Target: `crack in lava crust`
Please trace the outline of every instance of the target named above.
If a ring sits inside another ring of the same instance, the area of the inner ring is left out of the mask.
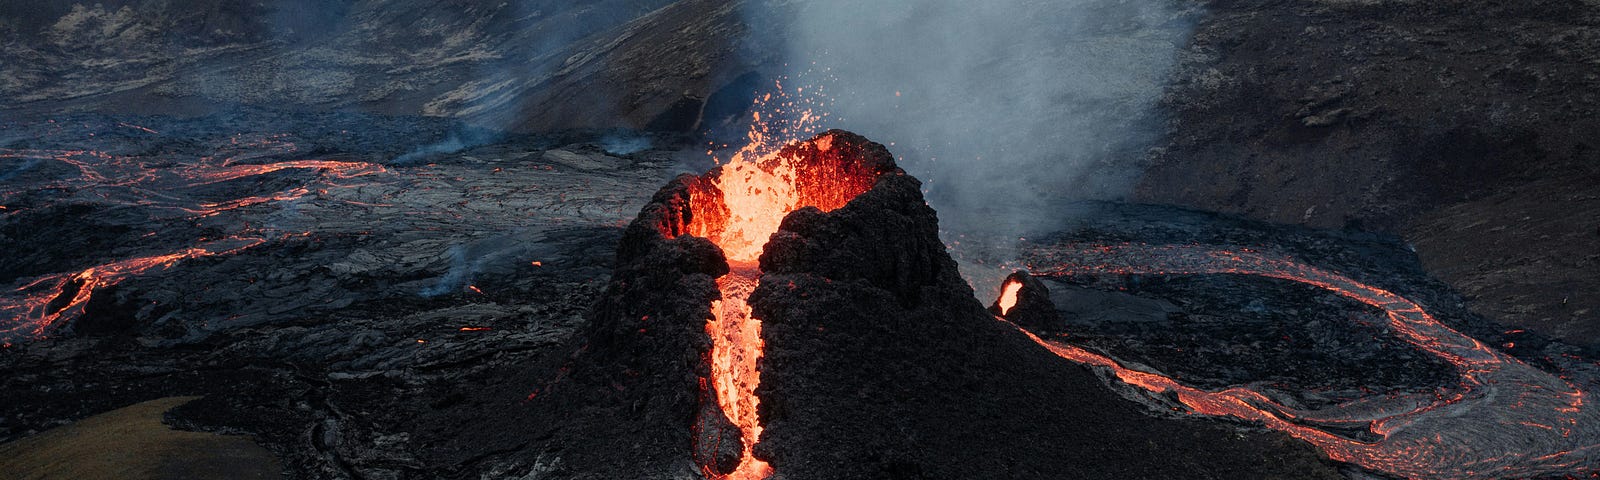
[[[1201,246],[1116,245],[1079,248],[1068,246],[1046,248],[1027,259],[1032,274],[1044,276],[1115,274],[1177,275],[1214,274],[1254,275],[1293,281],[1316,286],[1386,311],[1390,330],[1411,345],[1451,363],[1460,374],[1460,383],[1453,388],[1389,397],[1360,398],[1319,410],[1295,410],[1250,387],[1234,387],[1219,391],[1201,391],[1163,375],[1126,368],[1112,358],[1074,346],[1043,339],[1023,330],[1037,343],[1064,359],[1110,369],[1119,380],[1149,393],[1171,392],[1191,413],[1253,420],[1311,443],[1336,460],[1407,478],[1492,478],[1558,476],[1595,470],[1600,434],[1600,413],[1595,412],[1593,394],[1579,388],[1569,377],[1545,372],[1443,325],[1418,304],[1390,292],[1323,269],[1253,251]],[[1327,427],[1364,426],[1381,438],[1365,443],[1339,435]]]

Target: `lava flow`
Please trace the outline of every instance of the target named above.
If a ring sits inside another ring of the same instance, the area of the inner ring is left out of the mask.
[[[723,412],[741,430],[744,450],[739,468],[724,478],[764,478],[772,473],[770,466],[750,454],[762,430],[756,410],[759,400],[753,393],[760,380],[757,365],[762,349],[760,320],[752,316],[746,301],[760,274],[757,262],[763,246],[789,212],[808,206],[828,211],[841,207],[852,198],[870,188],[874,177],[801,160],[824,157],[832,148],[833,135],[825,134],[774,153],[759,154],[758,142],[741,150],[715,173],[713,183],[721,196],[696,206],[693,210],[704,213],[691,226],[691,231],[709,238],[723,250],[732,270],[717,281],[723,299],[712,307],[715,317],[705,328],[713,340],[712,365],[712,384]]]
[[[229,155],[213,155],[190,160],[156,156],[126,156],[91,150],[22,150],[0,149],[0,159],[13,158],[33,162],[49,160],[66,164],[78,169],[78,176],[54,180],[47,187],[92,196],[97,203],[154,208],[178,212],[178,216],[198,218],[255,204],[295,200],[309,195],[313,190],[310,184],[278,193],[219,202],[198,202],[183,195],[183,190],[288,170],[316,171],[316,181],[322,189],[343,187],[334,182],[388,172],[382,165],[367,162],[309,159],[299,159],[262,163],[248,163],[294,153],[298,146],[274,136],[251,140],[234,136],[230,145],[240,150]],[[0,199],[17,195],[23,192],[0,192]]]
[[[75,169],[78,175],[51,179],[41,188],[65,192],[87,203],[146,208],[168,213],[150,216],[154,220],[182,219],[196,220],[256,205],[294,201],[346,186],[337,182],[388,172],[382,165],[364,162],[298,159],[269,162],[272,158],[295,152],[298,147],[276,135],[258,137],[232,136],[229,147],[216,155],[193,158],[173,158],[162,155],[119,155],[93,150],[28,150],[0,149],[0,159],[25,159],[27,167],[45,161],[59,162]],[[19,341],[42,337],[64,320],[79,316],[93,292],[158,268],[165,269],[184,259],[234,254],[278,238],[309,234],[248,226],[226,234],[226,239],[209,241],[175,252],[117,260],[74,272],[62,272],[21,280],[9,296],[0,296],[0,341],[6,346]],[[278,192],[219,201],[202,201],[187,190],[286,170],[313,171],[316,175],[303,184]],[[0,201],[8,202],[28,192],[22,191],[0,191]],[[128,124],[118,125],[155,134],[152,130]]]
[[[710,358],[713,393],[722,412],[739,429],[743,447],[740,462],[736,470],[721,477],[708,470],[707,475],[715,478],[746,479],[760,479],[771,475],[772,469],[766,462],[753,457],[752,450],[760,435],[762,429],[757,412],[759,399],[754,392],[759,383],[759,371],[757,367],[763,348],[760,320],[754,317],[746,301],[756,286],[759,270],[753,263],[733,264],[730,272],[716,281],[723,298],[711,306],[715,317],[705,325],[707,333],[713,340],[713,349]]]
[[[763,430],[756,410],[760,402],[754,392],[760,381],[758,365],[763,349],[760,319],[754,317],[746,300],[757,284],[760,273],[758,262],[764,246],[788,213],[809,206],[828,211],[838,208],[872,187],[883,166],[867,165],[856,157],[860,145],[843,148],[836,144],[843,133],[829,132],[795,144],[779,145],[774,138],[791,137],[803,128],[809,128],[815,117],[804,115],[789,128],[774,133],[758,114],[744,146],[709,174],[692,195],[689,207],[693,214],[682,232],[706,238],[720,247],[731,271],[716,281],[722,298],[712,306],[714,317],[707,322],[706,331],[713,341],[709,384],[723,415],[739,430],[743,448],[737,469],[719,472],[710,460],[719,445],[696,445],[696,456],[707,476],[714,478],[761,479],[772,474],[771,466],[751,454]]]
[[[1403,395],[1351,399],[1325,409],[1308,410],[1289,407],[1265,391],[1242,386],[1216,391],[1197,390],[1161,374],[1129,369],[1108,356],[1027,334],[1036,342],[1066,360],[1110,369],[1119,380],[1151,394],[1170,393],[1192,413],[1258,422],[1311,443],[1336,460],[1407,478],[1491,478],[1556,476],[1595,470],[1600,442],[1600,416],[1592,406],[1598,400],[1565,377],[1543,371],[1443,325],[1418,304],[1387,291],[1323,269],[1256,252],[1192,246],[1119,245],[1082,248],[1060,247],[1043,251],[1029,261],[1034,275],[1051,276],[1117,274],[1177,275],[1224,274],[1263,276],[1313,285],[1386,311],[1389,329],[1406,342],[1453,365],[1461,376],[1458,386]],[[1374,441],[1355,440],[1336,432],[1362,426],[1378,439]]]
[[[0,297],[0,318],[9,318],[8,322],[0,325],[0,341],[8,346],[15,340],[43,336],[59,319],[79,316],[95,289],[115,285],[127,278],[145,273],[153,269],[165,269],[185,259],[231,254],[263,244],[267,239],[254,237],[243,237],[207,243],[174,253],[127,259],[93,267],[79,272],[48,275],[37,278],[16,289],[20,297],[10,298]]]

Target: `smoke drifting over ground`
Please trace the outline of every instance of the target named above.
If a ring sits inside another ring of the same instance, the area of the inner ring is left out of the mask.
[[[969,1],[945,0],[881,3],[820,0],[753,14],[785,30],[789,75],[804,86],[825,88],[831,98],[832,127],[855,130],[892,146],[909,170],[926,180],[929,201],[939,210],[947,232],[972,230],[1014,235],[1028,231],[1025,218],[1055,217],[1037,214],[1060,200],[1122,197],[1138,173],[1142,157],[1159,131],[1155,106],[1175,57],[1191,32],[1194,11],[1165,0]]]

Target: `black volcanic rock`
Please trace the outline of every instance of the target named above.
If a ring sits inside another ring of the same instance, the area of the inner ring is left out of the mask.
[[[990,313],[1000,316],[1017,325],[1040,334],[1056,333],[1065,330],[1067,325],[1051,300],[1049,289],[1040,281],[1025,271],[1019,270],[1007,276],[1001,285],[1008,285],[1014,282],[1021,284],[1016,293],[1015,304],[1006,312],[1001,311],[999,298],[988,309]]]
[[[773,64],[776,48],[747,48],[750,30],[741,13],[740,3],[717,0],[539,0],[523,2],[468,0],[446,4],[424,1],[342,1],[286,0],[237,4],[193,0],[0,4],[0,76],[0,110],[31,115],[63,111],[200,114],[223,111],[234,105],[268,106],[300,111],[351,111],[452,117],[493,128],[529,131],[622,127],[681,132],[699,127],[704,106],[750,105],[756,82],[737,78],[766,78],[753,70],[761,64]],[[418,28],[418,18],[427,18],[427,28]]]
[[[803,208],[787,217],[762,256],[763,278],[749,302],[762,322],[766,347],[758,395],[765,430],[755,451],[786,478],[1335,478],[1309,447],[1273,435],[1241,435],[1211,422],[1159,420],[1106,388],[1093,372],[1055,357],[1009,324],[998,321],[978,303],[939,240],[936,214],[922,199],[919,182],[908,175],[884,175],[874,188],[832,213]]]
[[[724,438],[708,463],[731,470],[739,461],[739,431],[723,418],[697,426],[698,413],[709,401],[699,381],[709,373],[706,358],[712,345],[704,329],[712,302],[720,298],[715,279],[729,271],[720,250],[707,239],[681,234],[690,216],[690,195],[707,184],[693,175],[681,175],[660,190],[622,235],[610,284],[587,315],[587,325],[572,339],[569,357],[545,359],[509,375],[526,381],[505,383],[492,396],[491,407],[475,405],[440,420],[432,433],[442,438],[466,438],[459,445],[471,446],[439,453],[438,461],[449,464],[470,463],[485,451],[515,451],[540,469],[538,460],[553,454],[560,462],[545,464],[557,478],[678,478],[695,475],[697,468],[691,461],[695,434]],[[483,410],[508,413],[485,417]]]

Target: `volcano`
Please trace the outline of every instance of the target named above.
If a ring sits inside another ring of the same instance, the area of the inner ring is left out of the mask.
[[[1022,241],[994,292],[976,293],[955,258],[921,184],[884,146],[840,129],[740,150],[693,176],[664,152],[617,157],[577,136],[515,139],[415,165],[381,164],[330,139],[272,122],[240,129],[287,131],[264,138],[199,132],[178,122],[140,124],[177,141],[108,120],[89,154],[46,145],[9,154],[42,160],[19,175],[1,231],[29,247],[5,266],[19,289],[0,363],[8,373],[0,397],[12,409],[0,431],[8,439],[157,398],[169,426],[220,433],[249,432],[286,471],[303,477],[770,478],[1333,478],[1342,471],[1428,478],[1539,477],[1587,469],[1594,432],[1587,356],[1531,333],[1507,330],[1465,310],[1459,297],[1424,273],[1404,244],[1384,235],[1296,228],[1168,207],[1115,204],[1077,204],[1083,220]],[[286,121],[323,133],[377,120],[357,118]]]
[[[1599,9],[1595,0],[1331,1],[1008,0],[895,2],[692,0],[0,1],[0,391],[0,477],[163,479],[183,472],[208,478],[447,479],[1165,478],[1540,479],[1600,477],[1600,143]]]
[[[500,445],[558,463],[548,464],[552,476],[666,478],[699,473],[712,478],[1007,478],[1106,476],[1133,477],[1179,476],[1303,478],[1329,474],[1314,451],[1277,434],[1241,433],[1216,422],[1159,418],[1103,387],[1097,372],[1061,359],[979,304],[938,237],[937,215],[922,199],[920,182],[897,167],[885,147],[846,131],[831,130],[744,163],[728,163],[704,175],[681,175],[657,192],[627,229],[620,242],[612,280],[588,318],[590,324],[561,360],[529,367],[512,378],[540,378],[529,391],[506,389],[496,411],[512,412],[490,424],[449,422],[436,426],[435,436],[475,435],[481,445]],[[782,192],[771,210],[742,210],[743,195]],[[767,237],[750,252],[740,240]],[[1157,455],[1173,462],[1142,462]]]

